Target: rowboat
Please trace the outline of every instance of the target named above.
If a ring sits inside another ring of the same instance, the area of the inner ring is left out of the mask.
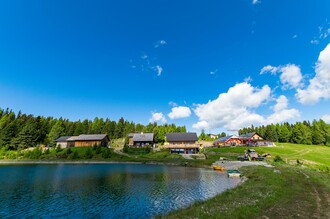
[[[213,168],[214,170],[219,171],[223,171],[226,169],[222,166],[218,165],[214,165]]]
[[[231,170],[227,170],[227,173],[228,177],[240,177],[241,175],[240,176],[240,171],[238,170],[233,169]]]

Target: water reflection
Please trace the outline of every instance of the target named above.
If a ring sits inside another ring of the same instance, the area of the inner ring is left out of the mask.
[[[187,206],[197,200],[204,200],[238,184],[240,179],[229,179],[223,174],[211,170],[170,166],[154,165],[116,164],[88,164],[80,165],[60,164],[56,165],[30,165],[0,166],[0,218],[11,217],[37,217],[74,218],[78,217],[109,218],[149,218],[157,214],[163,214],[175,209]]]

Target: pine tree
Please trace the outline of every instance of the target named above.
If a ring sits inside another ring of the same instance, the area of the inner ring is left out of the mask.
[[[65,133],[65,129],[64,127],[62,118],[58,119],[60,120],[57,120],[55,124],[51,129],[48,135],[49,143],[50,146],[54,147],[56,144],[55,140]]]

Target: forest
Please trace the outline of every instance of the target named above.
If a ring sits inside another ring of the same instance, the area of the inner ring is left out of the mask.
[[[267,140],[275,142],[282,142],[312,145],[310,144],[319,145],[325,145],[330,146],[330,125],[320,119],[321,120],[313,120],[312,123],[309,121],[297,122],[294,124],[285,123],[279,124],[273,124],[265,126],[254,127],[253,124],[251,127],[245,128],[239,130],[239,135],[247,133],[256,132],[262,136]]]
[[[93,121],[86,119],[82,121],[70,121],[67,119],[29,115],[19,112],[17,114],[8,108],[4,110],[0,108],[0,148],[5,147],[11,150],[19,150],[40,145],[56,146],[55,140],[61,136],[74,136],[82,134],[108,134],[110,139],[116,139],[126,137],[129,132],[153,132],[154,134],[155,142],[160,143],[165,142],[165,133],[176,132],[186,132],[186,126],[177,126],[174,124],[169,124],[159,125],[156,123],[150,123],[146,125],[130,122],[121,117],[118,121],[113,121],[108,118],[105,119],[96,117]]]

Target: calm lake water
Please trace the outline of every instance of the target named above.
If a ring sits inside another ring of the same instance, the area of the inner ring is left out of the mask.
[[[228,178],[222,173],[200,168],[191,168],[172,166],[135,164],[59,164],[47,165],[0,165],[0,218],[10,217],[15,218],[29,217],[34,218],[150,218],[155,215],[164,214],[176,209],[185,207],[198,200],[204,200],[214,196],[229,188],[234,187],[239,183],[239,179]]]

